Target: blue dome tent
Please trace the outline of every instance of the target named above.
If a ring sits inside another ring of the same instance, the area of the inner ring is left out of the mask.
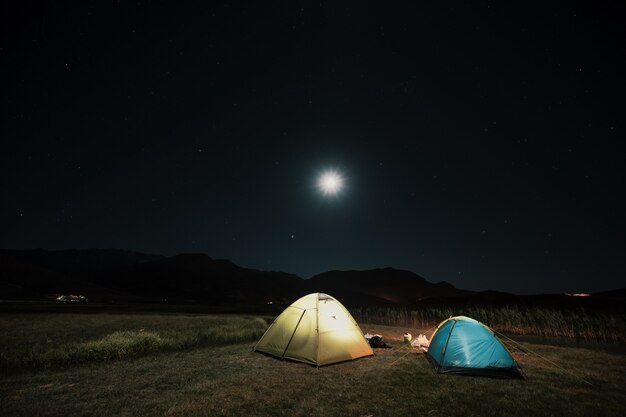
[[[438,373],[444,373],[488,376],[506,378],[523,378],[514,359],[491,330],[483,324],[473,319],[464,316],[450,317],[440,324],[431,338],[429,347],[426,355],[428,359],[434,366]]]

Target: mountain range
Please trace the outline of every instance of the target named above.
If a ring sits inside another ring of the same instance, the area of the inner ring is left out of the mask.
[[[0,299],[51,299],[60,294],[82,294],[92,301],[109,302],[164,302],[225,304],[238,303],[284,303],[308,292],[331,292],[349,304],[386,305],[405,305],[433,296],[448,296],[465,294],[470,292],[457,289],[447,282],[431,283],[413,272],[389,268],[364,271],[329,271],[307,279],[283,272],[257,270],[240,267],[227,260],[214,259],[204,254],[182,254],[170,257],[113,249],[92,249],[51,251],[40,249],[27,250],[0,250]]]
[[[130,302],[199,304],[219,306],[240,305],[287,304],[303,295],[313,292],[328,292],[347,305],[378,306],[384,307],[398,305],[411,307],[423,303],[482,304],[528,303],[581,302],[583,297],[569,297],[565,295],[521,296],[493,291],[475,292],[459,289],[446,282],[432,283],[413,272],[389,268],[360,271],[328,271],[306,280],[289,273],[242,268],[227,260],[214,259],[204,254],[182,254],[169,257],[115,249],[91,249],[50,251],[42,249],[26,250],[0,250],[0,300],[54,300],[58,295],[77,294],[85,296],[89,301],[111,303],[126,303]],[[601,295],[605,300],[618,298],[623,301],[625,290],[618,290]]]

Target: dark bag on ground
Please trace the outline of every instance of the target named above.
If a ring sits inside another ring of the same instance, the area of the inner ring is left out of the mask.
[[[389,347],[385,342],[381,336],[373,336],[369,339],[369,343],[372,348],[387,348]]]

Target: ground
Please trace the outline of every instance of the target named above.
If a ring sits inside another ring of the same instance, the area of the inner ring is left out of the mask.
[[[626,397],[626,355],[613,347],[599,346],[593,349],[542,344],[526,344],[531,350],[564,368],[560,369],[533,354],[513,353],[526,377],[523,381],[436,374],[421,351],[402,346],[402,334],[408,329],[362,324],[362,331],[382,334],[394,349],[375,349],[375,356],[319,368],[278,359],[251,351],[254,341],[148,354],[136,358],[4,372],[0,377],[0,406],[3,416],[239,416],[428,416],[622,416]],[[420,329],[409,329],[416,335]]]

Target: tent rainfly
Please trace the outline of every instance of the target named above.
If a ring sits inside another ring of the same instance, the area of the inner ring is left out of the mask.
[[[319,366],[355,359],[366,356],[373,355],[373,351],[366,341],[361,330],[356,322],[344,306],[332,296],[322,293],[312,293],[297,300],[283,311],[270,326],[252,350],[272,355],[277,357]]]
[[[471,375],[480,375],[504,378],[524,378],[519,371],[516,363],[508,351],[491,330],[485,325],[473,319],[464,316],[450,317],[440,324],[431,338],[429,347],[426,355],[428,359],[434,366],[438,373],[464,374]]]

